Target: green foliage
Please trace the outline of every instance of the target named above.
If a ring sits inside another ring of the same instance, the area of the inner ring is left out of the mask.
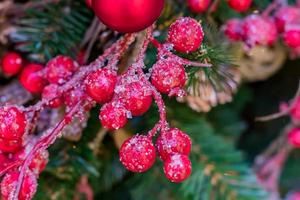
[[[59,54],[69,55],[75,58],[79,50],[78,46],[81,42],[86,30],[91,22],[92,16],[93,16],[91,12],[82,1],[63,0],[56,3],[49,4],[43,8],[39,9],[28,9],[25,17],[16,22],[18,27],[17,32],[12,35],[12,40],[17,43],[19,43],[18,50],[28,53],[29,58],[40,62],[44,62]]]

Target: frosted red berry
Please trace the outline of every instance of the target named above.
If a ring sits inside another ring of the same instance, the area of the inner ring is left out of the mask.
[[[84,91],[80,88],[75,88],[70,91],[65,93],[64,96],[64,102],[67,106],[72,107],[76,105],[79,101],[84,99],[85,95]]]
[[[108,69],[104,68],[105,69],[100,69],[97,71],[89,75],[85,81],[86,89],[87,94],[99,103],[103,104],[111,100],[113,96],[115,87],[117,82],[117,74],[114,72]]]
[[[242,20],[238,19],[231,19],[227,21],[224,27],[224,32],[228,39],[232,40],[233,41],[238,41],[242,39]]]
[[[26,176],[25,174],[24,180],[20,189],[18,200],[31,200],[33,197],[36,191],[37,187],[37,179],[35,175],[30,171],[27,171]],[[15,195],[11,192],[14,191],[17,184],[20,173],[17,171],[11,171],[6,174],[3,179],[1,183],[1,190],[2,198],[5,200],[13,199],[11,195]]]
[[[144,172],[151,168],[153,165],[156,159],[155,148],[151,140],[151,139],[146,136],[138,135],[136,135],[126,140],[122,145],[119,153],[120,155],[120,160],[127,170],[134,172],[140,172],[138,173]]]
[[[172,89],[185,87],[184,86],[186,82],[187,78],[184,68],[184,66],[173,60],[169,59],[161,59],[153,66],[152,70],[151,79],[152,84],[162,93],[166,93],[166,94],[170,93]]]
[[[0,108],[0,137],[5,140],[12,140],[21,139],[25,133],[26,125],[26,117],[24,113],[17,108],[15,107],[4,107]]]
[[[297,98],[293,104],[293,107],[292,107],[290,112],[292,119],[298,122],[300,122],[300,98]]]
[[[171,156],[164,162],[164,172],[166,176],[171,182],[178,183],[182,182],[188,178],[191,174],[192,167],[191,166],[191,162],[188,157],[189,156],[179,154],[175,154]]]
[[[45,151],[42,151],[36,154],[34,158],[29,166],[29,167],[34,173],[38,175],[39,174],[45,169],[47,164],[49,160],[49,154],[47,150],[43,150]]]
[[[18,74],[21,70],[24,62],[22,57],[18,53],[12,52],[8,52],[10,53],[7,53],[3,56],[1,65],[3,73],[8,76],[10,76]]]
[[[289,24],[295,23],[296,21],[300,19],[300,11],[298,7],[289,6],[286,6],[282,7],[276,12],[275,17],[276,27],[277,25],[278,30],[280,33],[285,31],[286,30],[286,26]]]
[[[51,84],[47,86],[46,86],[43,91],[42,94],[42,99],[48,101],[49,101],[48,106],[52,108],[56,108],[60,107],[63,103],[63,99],[59,90],[59,86],[55,84]]]
[[[174,47],[174,49],[180,52],[185,53],[193,52],[200,48],[201,45],[204,37],[204,32],[203,34],[202,26],[194,19],[188,17],[184,17],[175,21],[170,27],[168,34],[168,42],[172,44]]]
[[[119,100],[123,102],[125,107],[128,111],[130,111],[133,116],[140,116],[142,115],[149,110],[150,107],[152,102],[152,94],[151,90],[141,82],[132,82],[121,86],[122,88],[123,86],[123,91],[120,91],[118,95],[119,95]]]
[[[20,82],[24,88],[28,91],[32,93],[41,93],[43,89],[46,85],[47,84],[47,80],[44,78],[40,72],[43,68],[43,66],[38,64],[30,64],[26,66],[22,72],[20,78]]]
[[[296,148],[300,148],[300,128],[293,128],[293,129],[289,131],[288,136],[288,140],[291,145]]]
[[[284,42],[288,47],[292,48],[296,48],[300,47],[300,29],[297,29],[293,30],[286,30],[284,33],[283,38]]]
[[[247,11],[250,7],[252,3],[252,0],[228,0],[228,5],[234,10],[238,12],[243,12]]]
[[[66,56],[57,56],[49,61],[46,66],[46,75],[47,79],[50,83],[57,84],[63,84],[70,79],[73,74],[77,69],[79,67],[77,63],[71,58]]]
[[[161,159],[164,160],[168,159],[171,155],[176,154],[181,154],[186,155],[188,156],[191,150],[191,140],[189,136],[180,130],[176,128],[173,128],[169,130],[161,133],[162,134],[158,137],[156,145]]]
[[[12,140],[8,140],[6,139],[0,138],[0,151],[6,153],[15,153],[21,150],[23,146],[23,139]]]
[[[259,15],[254,14],[249,16],[244,20],[243,27],[243,38],[247,44],[251,46],[258,45],[271,45],[277,40],[278,34],[276,27],[273,21],[268,18],[265,18]]]
[[[128,120],[127,119],[127,113],[128,111],[118,102],[109,102],[111,103],[104,104],[100,111],[100,113],[99,118],[103,127],[109,130],[116,130],[125,126]]]
[[[199,13],[201,13],[207,11],[208,8],[211,2],[211,0],[188,0],[188,5],[192,12]]]

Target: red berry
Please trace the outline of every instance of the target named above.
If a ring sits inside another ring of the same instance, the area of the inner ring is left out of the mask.
[[[88,76],[85,83],[86,87],[86,91],[89,96],[99,103],[103,104],[111,100],[113,96],[115,87],[117,82],[117,74],[114,72],[108,69],[103,68],[105,69],[100,69],[97,71],[93,73]]]
[[[164,163],[164,172],[167,178],[168,179],[172,182],[179,183],[185,180],[190,176],[192,167],[191,166],[191,162],[188,157],[189,156],[178,154],[177,154],[170,156]]]
[[[127,110],[118,102],[112,102],[106,104],[101,108],[99,117],[102,125],[105,128],[109,130],[115,130],[121,128],[125,126],[128,120],[127,119]]]
[[[16,199],[11,195],[15,195],[13,193],[18,182],[18,177],[19,179],[20,172],[16,171],[11,171],[6,174],[3,179],[1,183],[1,192],[3,200]],[[35,176],[31,171],[27,171],[27,172],[24,178],[20,191],[18,199],[21,200],[31,200],[33,197],[36,191],[37,187],[37,180]]]
[[[74,106],[81,100],[85,97],[85,95],[84,91],[80,88],[75,88],[70,91],[66,93],[65,92],[64,98],[64,102],[67,106],[72,107]]]
[[[300,148],[300,128],[293,128],[293,129],[289,131],[288,138],[289,143],[294,147],[296,148]]]
[[[203,29],[202,31],[202,26],[194,19],[188,17],[184,17],[175,21],[170,27],[168,34],[168,42],[174,45],[174,49],[180,52],[187,53],[196,51],[201,46],[204,36]]]
[[[300,47],[300,29],[296,30],[289,30],[285,31],[283,36],[284,42],[288,47],[292,48],[296,48]]]
[[[159,17],[163,9],[164,5],[164,0],[139,0],[135,1],[129,0],[93,0],[93,5],[92,6],[95,13],[102,22],[110,28],[119,32],[126,33],[133,32],[137,32],[142,30],[148,27],[154,23]]]
[[[72,59],[70,57],[64,56],[57,56],[49,61],[46,66],[46,74],[47,78],[50,83],[59,84],[63,84],[70,79],[73,74],[77,69],[78,68],[78,64]]]
[[[293,107],[292,107],[290,112],[291,116],[293,119],[294,120],[298,122],[300,122],[300,98],[297,98],[294,103]]]
[[[136,135],[128,139],[122,144],[119,154],[120,156],[120,160],[127,170],[134,172],[140,172],[138,173],[144,172],[151,168],[153,165],[156,159],[155,148],[151,140],[151,139],[146,136],[138,135]]]
[[[231,40],[233,41],[237,41],[242,39],[242,21],[238,19],[231,19],[227,21],[225,26],[224,27],[224,32],[227,37]]]
[[[211,0],[188,0],[188,5],[191,10],[192,11],[196,13],[201,13],[207,11],[208,8],[210,4]]]
[[[15,153],[21,150],[23,146],[23,139],[13,140],[9,140],[1,138],[0,139],[0,151],[7,153]]]
[[[286,6],[281,8],[276,12],[275,17],[276,27],[277,25],[278,30],[280,33],[284,32],[287,25],[290,24],[294,23],[298,20],[300,19],[300,11],[298,7],[288,6]]]
[[[23,63],[23,58],[18,54],[13,52],[9,52],[4,55],[2,59],[2,70],[4,74],[9,76],[16,75],[21,70]]]
[[[276,40],[278,35],[276,27],[273,21],[267,18],[265,18],[261,16],[253,14],[253,15],[248,16],[244,21],[243,27],[243,38],[246,42],[247,44],[251,46],[256,45],[272,45]]]
[[[29,167],[35,174],[39,174],[45,169],[48,162],[49,154],[47,150],[46,150],[39,152],[32,161]]]
[[[5,140],[18,140],[22,138],[25,133],[26,125],[26,118],[25,114],[15,107],[3,107],[1,108],[0,109],[0,137]]]
[[[49,102],[48,106],[52,108],[56,108],[60,107],[63,103],[63,99],[62,98],[59,90],[59,86],[55,84],[51,84],[47,86],[46,86],[43,91],[42,96],[43,99],[49,101]]]
[[[47,80],[40,74],[39,73],[43,68],[43,66],[38,64],[28,64],[22,72],[21,76],[20,77],[20,81],[24,88],[30,92],[33,93],[41,93],[43,89],[47,83]]]
[[[171,90],[177,88],[181,88],[185,85],[187,78],[184,68],[184,66],[173,60],[169,59],[161,59],[153,66],[152,70],[151,81],[154,86],[162,93],[166,93],[166,94],[170,93]]]
[[[119,96],[120,102],[121,100],[124,104],[125,108],[129,111],[130,111],[133,116],[140,116],[147,112],[151,105],[152,101],[152,95],[151,90],[148,89],[143,83],[139,82],[132,82],[121,86],[123,89],[123,91],[120,91]],[[118,88],[115,89],[118,90]]]
[[[244,12],[248,10],[252,3],[252,0],[228,0],[228,5],[233,9],[238,12]]]
[[[176,154],[181,154],[186,155],[188,156],[191,150],[191,140],[189,136],[180,130],[176,128],[173,128],[169,130],[161,133],[157,140],[157,148],[161,159],[164,160],[168,159],[171,155]]]

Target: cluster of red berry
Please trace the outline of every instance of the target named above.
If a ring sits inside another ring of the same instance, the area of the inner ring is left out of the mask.
[[[168,179],[173,182],[180,182],[188,178],[191,173],[191,163],[188,157],[191,149],[191,141],[188,135],[176,128],[170,128],[166,120],[166,112],[161,93],[171,96],[185,95],[184,88],[187,78],[184,66],[189,65],[204,67],[211,66],[206,64],[191,62],[172,53],[173,49],[182,53],[189,53],[198,50],[201,46],[204,36],[201,25],[194,19],[186,17],[179,19],[170,26],[167,40],[163,45],[153,38],[153,27],[149,28],[141,51],[135,63],[130,66],[125,73],[118,75],[117,63],[132,42],[136,39],[136,34],[130,34],[126,35],[105,51],[103,55],[89,65],[80,67],[78,63],[66,56],[58,56],[49,61],[46,65],[30,64],[23,68],[24,61],[21,56],[15,53],[8,53],[3,57],[2,70],[6,76],[16,75],[22,70],[20,77],[21,84],[31,93],[41,94],[42,100],[35,105],[26,108],[8,105],[0,108],[0,151],[4,161],[0,174],[7,173],[3,180],[2,196],[7,200],[12,195],[18,194],[20,199],[31,199],[36,189],[36,182],[37,176],[46,166],[48,159],[48,154],[45,149],[49,147],[61,133],[62,129],[72,121],[74,117],[83,117],[82,113],[90,110],[92,106],[98,103],[103,105],[100,111],[99,118],[103,126],[109,130],[115,130],[123,127],[132,116],[140,116],[147,112],[154,99],[159,108],[160,120],[147,135],[137,135],[125,141],[120,150],[120,160],[127,169],[134,172],[143,172],[147,170],[153,165],[156,158],[156,149],[152,141],[157,132],[161,133],[156,142],[156,146],[160,157],[164,162],[164,171]],[[56,108],[66,105],[66,114],[62,121],[55,127],[48,130],[40,136],[33,136],[29,134],[33,131],[34,123],[38,123],[36,114],[46,107],[51,108]],[[149,71],[146,75],[143,70],[145,53],[151,42],[158,50],[158,60]],[[20,185],[15,189],[15,181]],[[20,170],[16,170],[18,166],[21,166]]]
[[[206,12],[208,9],[211,3],[211,0],[187,0],[189,8],[190,8],[192,12],[199,13]],[[243,12],[247,11],[250,7],[252,3],[252,0],[228,0],[226,1],[229,7],[238,12]]]
[[[252,14],[248,16],[244,19],[234,19],[228,20],[224,28],[225,35],[232,41],[244,41],[247,46],[251,47],[255,45],[270,45],[274,44],[277,40],[279,35],[281,34],[284,42],[291,50],[291,51],[295,53],[299,52],[300,46],[300,8],[295,6],[281,6],[275,11],[273,16],[268,16],[266,12],[261,15],[257,14]],[[267,11],[270,12],[270,10]]]

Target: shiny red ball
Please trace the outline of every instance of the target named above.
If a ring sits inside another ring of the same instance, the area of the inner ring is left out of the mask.
[[[55,84],[51,84],[47,86],[46,86],[43,91],[42,94],[42,99],[45,100],[49,101],[49,102],[48,106],[52,108],[56,108],[60,107],[63,103],[63,100],[59,90],[59,86]]]
[[[243,38],[245,41],[249,46],[260,45],[271,45],[277,40],[278,36],[278,34],[276,26],[274,22],[268,18],[263,18],[265,17],[258,15],[254,14],[249,16],[244,20],[243,27]]]
[[[129,171],[141,173],[146,171],[152,167],[156,159],[155,148],[151,140],[151,139],[146,136],[138,135],[136,135],[131,138],[127,139],[122,145],[119,153],[121,162],[125,167]]]
[[[46,85],[47,84],[47,80],[39,73],[43,68],[43,66],[38,64],[30,64],[26,66],[22,72],[20,78],[20,82],[24,88],[28,91],[32,93],[41,93],[43,89]]]
[[[296,148],[300,148],[300,128],[293,128],[293,129],[289,131],[288,136],[288,140],[291,145]]]
[[[116,130],[125,126],[128,120],[127,119],[127,113],[128,111],[118,102],[111,102],[106,104],[101,108],[99,118],[103,127],[109,130]]]
[[[49,154],[47,150],[43,150],[45,151],[42,151],[36,154],[34,159],[32,161],[30,165],[29,166],[30,169],[37,175],[41,173],[46,167],[47,164],[49,160]]]
[[[111,100],[114,94],[114,90],[117,82],[117,74],[114,72],[108,69],[104,68],[105,69],[100,69],[93,73],[88,76],[85,81],[86,89],[87,94],[91,97],[96,101],[101,104],[106,103]]]
[[[168,42],[174,45],[174,49],[180,52],[187,53],[193,52],[200,48],[201,45],[204,37],[204,33],[202,29],[202,26],[194,19],[188,17],[184,17],[175,21],[170,27],[168,34]]]
[[[15,75],[19,73],[23,65],[23,58],[18,53],[10,52],[8,53],[7,53],[3,56],[1,65],[3,73],[8,76],[10,76]]]
[[[232,40],[233,41],[238,41],[242,39],[242,21],[239,19],[231,19],[227,21],[224,27],[224,32],[228,39]]]
[[[199,13],[201,13],[207,11],[208,8],[211,2],[211,0],[188,0],[188,5],[192,12]]]
[[[31,200],[33,197],[36,191],[37,187],[37,179],[35,175],[30,171],[27,171],[22,184],[19,195],[18,200]],[[14,199],[13,197],[12,199],[13,192],[11,191],[14,191],[17,184],[20,173],[21,172],[15,171],[11,171],[6,174],[3,179],[1,183],[1,192],[3,200],[5,200]]]
[[[187,78],[184,68],[184,66],[173,60],[169,59],[161,59],[153,66],[152,70],[151,79],[152,84],[156,87],[156,89],[162,93],[166,93],[166,94],[170,93],[171,90],[177,88],[181,88],[185,85]]]
[[[49,82],[55,84],[59,84],[59,85],[63,84],[70,79],[73,74],[77,69],[79,66],[72,58],[65,56],[57,56],[49,61],[46,66],[46,76]]]
[[[299,48],[300,46],[300,29],[296,30],[287,30],[284,32],[283,39],[285,44],[289,47],[293,49],[294,48]]]
[[[124,103],[125,108],[129,111],[130,111],[133,116],[140,116],[147,112],[149,109],[151,105],[152,101],[152,92],[143,83],[139,82],[133,82],[120,86],[123,87],[123,91],[120,91],[118,95],[119,95],[119,100]]]
[[[178,154],[177,154],[170,156],[164,163],[164,172],[166,176],[171,182],[178,183],[182,182],[188,178],[191,174],[192,169],[191,162],[188,157],[189,156]]]
[[[171,155],[176,154],[181,154],[186,155],[188,156],[191,150],[191,145],[192,145],[190,137],[186,134],[180,130],[176,128],[173,128],[169,130],[161,133],[161,134],[158,138],[156,143],[159,155],[162,160],[167,160]]]
[[[282,7],[276,12],[275,17],[275,22],[279,32],[281,33],[285,31],[287,26],[296,22],[300,19],[300,11],[298,7],[290,6],[286,6]]]
[[[23,136],[25,133],[26,125],[27,123],[25,114],[17,108],[15,107],[4,107],[0,108],[0,137],[5,140],[20,140]]]
[[[250,7],[252,3],[252,0],[228,0],[228,5],[234,10],[238,12],[243,12],[247,11]]]
[[[10,153],[15,153],[21,150],[23,146],[23,139],[12,140],[8,140],[6,139],[0,138],[0,150],[1,152]]]
[[[65,93],[64,96],[64,102],[67,106],[72,107],[76,105],[80,100],[85,99],[83,98],[87,96],[85,95],[84,91],[80,88],[75,88],[70,91]]]
[[[159,17],[163,9],[164,5],[164,0],[103,0],[93,0],[92,6],[95,13],[102,22],[110,28],[114,30],[119,32],[126,33],[137,32],[143,30],[153,24]]]

